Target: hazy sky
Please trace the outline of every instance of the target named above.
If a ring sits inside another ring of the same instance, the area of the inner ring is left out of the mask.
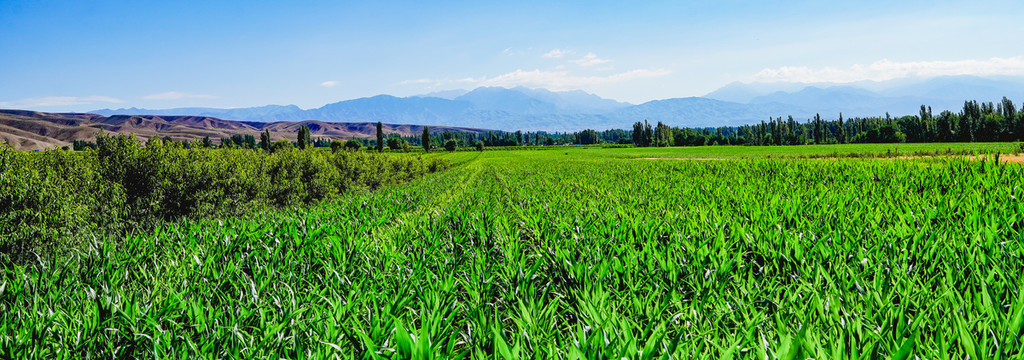
[[[609,98],[636,103],[665,98],[699,96],[733,81],[832,81],[883,80],[911,75],[977,74],[1024,74],[1024,31],[1021,27],[1022,1],[655,1],[633,2],[587,1],[450,2],[178,1],[32,1],[0,0],[0,107],[57,111],[76,111],[124,107],[168,108],[188,106],[239,107],[291,103],[307,109],[342,100],[384,94],[403,96],[484,85],[542,87],[554,90],[581,89]]]

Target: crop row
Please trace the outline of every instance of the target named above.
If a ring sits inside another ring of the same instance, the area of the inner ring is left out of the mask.
[[[343,196],[323,205],[222,220],[179,221],[116,241],[94,239],[72,257],[6,269],[0,284],[0,357],[319,358],[757,358],[1010,358],[1024,355],[1024,292],[1020,292],[1024,250],[1020,241],[1024,207],[1017,199],[1024,184],[1022,167],[977,161],[835,160],[668,161],[597,159],[551,152],[494,152],[453,154],[461,166],[399,186]]]

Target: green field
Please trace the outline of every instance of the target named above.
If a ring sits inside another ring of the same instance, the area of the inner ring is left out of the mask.
[[[828,161],[777,158],[856,153],[885,154],[894,144],[836,146],[649,148],[558,147],[535,150],[438,153],[426,156],[447,158],[454,167],[399,185],[349,193],[331,201],[231,218],[177,221],[123,237],[91,237],[80,250],[19,265],[5,264],[0,286],[0,358],[522,358],[681,359],[1019,358],[1024,356],[1024,244],[1021,239],[1024,222],[1024,166],[958,157],[927,160],[842,158]],[[1018,144],[899,144],[899,153],[919,151],[1014,152]],[[669,162],[644,158],[725,159]]]
[[[876,157],[962,156],[1000,153],[1004,154],[1024,152],[1019,143],[1000,143],[915,143],[893,144],[858,144],[824,145],[774,146],[719,146],[627,148],[612,152],[602,152],[600,156],[631,158],[682,158],[705,159],[738,159],[783,158]],[[581,147],[586,150],[597,147]]]

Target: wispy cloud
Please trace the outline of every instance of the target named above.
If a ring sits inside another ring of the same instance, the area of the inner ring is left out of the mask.
[[[671,71],[664,69],[639,69],[603,76],[582,76],[572,75],[565,71],[549,71],[535,70],[529,71],[518,69],[518,70],[492,77],[449,79],[420,79],[401,81],[400,85],[421,84],[430,84],[434,86],[439,86],[456,83],[471,84],[475,86],[496,86],[509,87],[522,86],[535,88],[539,87],[554,91],[560,91],[581,89],[593,86],[610,84],[645,78],[651,78],[669,75]]]
[[[170,100],[193,99],[216,99],[217,97],[212,95],[198,94],[192,94],[174,91],[167,92],[142,96],[142,99],[149,100]]]
[[[340,84],[340,81],[330,80],[329,81],[325,81],[320,84],[320,86],[329,88],[334,87]]]
[[[588,67],[596,65],[603,64],[609,62],[609,60],[605,59],[598,58],[596,54],[592,53],[588,53],[581,58],[575,60],[571,60],[572,62],[584,67]]]
[[[779,81],[812,83],[817,82],[831,82],[842,83],[866,80],[883,81],[914,76],[927,77],[961,75],[1024,75],[1024,57],[999,58],[995,57],[987,60],[933,61],[911,62],[896,62],[885,59],[866,65],[857,64],[847,68],[826,67],[814,69],[803,66],[789,66],[777,68],[766,68],[751,77],[750,81],[769,82]]]
[[[400,81],[398,85],[423,85],[438,86],[455,83],[464,83],[473,84],[478,83],[486,79],[485,77],[476,78],[468,77],[455,79],[447,78],[440,78],[436,79],[424,78]]]
[[[562,58],[567,55],[572,54],[573,52],[569,50],[554,49],[542,55],[542,57],[547,58]]]
[[[68,96],[54,96],[46,97],[28,98],[10,101],[0,101],[0,108],[24,108],[47,107],[63,106],[86,105],[100,102],[109,103],[123,103],[124,101],[113,97],[93,95],[93,96],[78,97]]]
[[[399,86],[400,85],[426,84],[435,83],[442,80],[423,78],[419,79],[416,79],[406,80],[399,82]]]

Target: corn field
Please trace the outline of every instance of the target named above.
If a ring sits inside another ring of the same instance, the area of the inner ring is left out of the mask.
[[[404,184],[345,194],[327,202],[217,219],[184,219],[122,236],[92,235],[79,241],[84,245],[61,256],[40,257],[23,265],[5,264],[0,282],[0,358],[173,358],[508,359],[531,358],[578,359],[1007,359],[1024,357],[1024,241],[1023,166],[984,159],[648,160],[620,156],[630,149],[594,149],[586,151],[494,151],[441,154],[456,166]]]

